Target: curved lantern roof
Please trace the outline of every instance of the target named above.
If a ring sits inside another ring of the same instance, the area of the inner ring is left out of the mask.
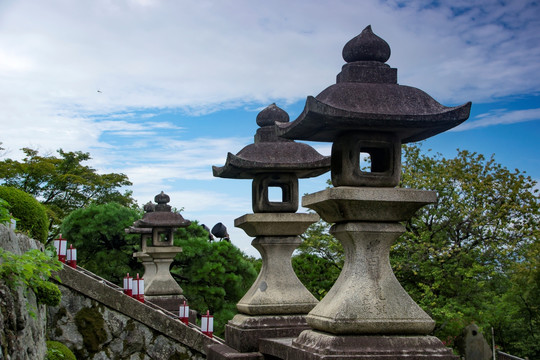
[[[295,173],[299,179],[318,176],[330,170],[330,157],[321,155],[309,145],[279,138],[275,134],[275,124],[289,122],[289,117],[287,113],[273,103],[257,115],[257,124],[261,127],[257,130],[254,143],[245,147],[235,155],[228,153],[225,165],[221,167],[213,166],[213,175],[217,177],[247,179],[254,179],[258,174],[271,173]]]
[[[171,211],[171,206],[166,204],[170,201],[170,197],[162,191],[160,194],[156,195],[154,200],[157,204],[151,210],[149,204],[145,204],[145,211],[147,211],[144,215],[142,219],[138,220],[133,223],[133,228],[148,228],[159,227],[172,228],[185,227],[189,226],[191,222],[185,219],[179,214]]]
[[[385,63],[390,56],[390,48],[385,41],[373,33],[369,25],[361,33],[346,44],[343,50],[343,58],[347,61],[337,79],[337,83],[327,88],[315,97],[308,96],[303,113],[292,123],[277,123],[277,134],[288,139],[333,142],[340,134],[352,131],[379,132],[393,133],[403,143],[423,140],[457,126],[469,117],[471,102],[455,107],[443,106],[426,93],[416,88],[397,84],[397,70],[390,67]]]

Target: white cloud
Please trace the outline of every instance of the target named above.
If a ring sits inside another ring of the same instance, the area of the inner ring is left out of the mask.
[[[540,13],[534,2],[517,0],[505,3],[489,0],[471,1],[461,0],[430,2],[420,1],[336,0],[210,1],[108,0],[50,1],[0,1],[0,111],[1,141],[12,157],[20,156],[19,148],[27,146],[51,153],[57,149],[90,151],[93,158],[91,164],[102,172],[121,172],[130,176],[137,199],[152,198],[159,189],[178,190],[177,181],[198,181],[202,186],[212,180],[211,165],[223,165],[227,151],[235,153],[253,139],[241,128],[235,138],[210,131],[203,136],[184,133],[191,125],[177,119],[162,121],[156,119],[165,112],[193,116],[226,109],[243,108],[249,111],[274,101],[289,104],[319,92],[333,83],[343,64],[341,51],[344,44],[368,25],[391,45],[392,55],[388,64],[397,68],[399,84],[415,86],[427,92],[444,105],[472,102],[493,102],[502,97],[539,92],[540,82]],[[535,120],[538,116],[538,109],[503,113],[490,113],[462,125],[458,130],[490,125]],[[208,199],[214,198],[223,212],[238,210],[238,200],[220,198],[217,193],[195,190],[195,194],[177,194],[191,200],[184,205],[207,210],[214,206]],[[321,153],[329,154],[329,144],[315,144]]]
[[[510,124],[531,121],[536,121],[540,120],[540,108],[532,109],[509,111],[505,109],[497,110],[491,112],[478,115],[475,119],[464,123],[451,131],[463,131],[483,127],[505,124]]]

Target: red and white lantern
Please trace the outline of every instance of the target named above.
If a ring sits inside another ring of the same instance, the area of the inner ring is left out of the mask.
[[[207,314],[201,316],[201,330],[203,334],[211,338],[213,337],[213,316],[209,314],[209,310],[207,310]]]
[[[181,321],[182,322],[187,325],[189,324],[189,305],[186,304],[186,301],[184,301],[179,307],[179,317]]]
[[[137,276],[134,280],[133,278],[132,291],[132,296],[139,301],[143,303],[145,302],[144,297],[144,280],[143,278],[139,278],[139,274],[137,272]]]
[[[67,251],[67,256],[66,261],[69,266],[75,269],[77,268],[77,252],[76,248],[73,248],[73,245],[70,245],[70,247]]]
[[[133,278],[127,273],[126,277],[124,277],[123,282],[123,291],[126,295],[131,296],[132,296],[133,280]]]
[[[56,249],[58,257],[58,260],[64,263],[66,262],[67,250],[67,240],[62,238],[62,234],[59,234],[59,238],[54,240],[54,245]]]

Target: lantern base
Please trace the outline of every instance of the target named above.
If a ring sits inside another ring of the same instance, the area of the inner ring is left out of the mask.
[[[145,295],[145,300],[154,304],[178,316],[179,314],[179,306],[185,302],[183,301],[187,301],[185,297],[182,295]]]
[[[309,329],[305,319],[305,315],[272,315],[250,316],[242,314],[238,314],[225,326],[225,337],[227,345],[242,353],[258,351],[259,340],[262,338],[269,338],[292,337],[298,336],[304,330]]]
[[[301,333],[298,338],[267,339],[261,340],[259,351],[265,355],[270,355],[272,359],[293,360],[293,359],[312,360],[335,359],[358,359],[397,360],[401,359],[408,360],[426,360],[430,359],[445,360],[456,360],[460,358],[454,355],[451,349],[444,346],[440,340],[432,336],[378,336],[336,335],[310,330]]]

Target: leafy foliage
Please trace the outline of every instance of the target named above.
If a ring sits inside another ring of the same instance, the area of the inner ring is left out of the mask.
[[[48,281],[52,275],[52,272],[62,269],[62,264],[57,260],[54,252],[50,250],[43,252],[37,249],[31,250],[21,255],[14,254],[0,248],[0,279],[4,280],[8,287],[14,289],[21,287],[26,290],[30,288],[36,295],[37,303],[55,306],[59,304],[61,295],[60,291],[56,285]]]
[[[463,327],[475,321],[486,335],[491,333],[490,326],[495,328],[496,342],[505,350],[514,354],[533,358],[540,356],[538,326],[540,318],[539,269],[540,201],[535,181],[517,170],[511,171],[496,163],[493,157],[486,159],[483,155],[459,150],[455,158],[447,159],[438,154],[423,153],[419,146],[405,146],[401,187],[434,190],[439,194],[437,203],[423,208],[411,219],[405,223],[407,230],[392,246],[391,263],[397,278],[414,300],[436,320],[435,335],[450,344]],[[315,224],[297,256],[315,255],[329,268],[342,266],[343,255],[337,241],[327,234],[328,225]],[[301,280],[309,286],[319,276],[318,271],[299,273]],[[326,292],[328,282],[320,282],[320,286],[310,290],[316,293]],[[333,282],[337,277],[336,273],[328,272],[328,279]]]
[[[292,266],[299,278],[310,292],[320,300],[324,297],[333,285],[340,273],[344,262],[342,245],[328,232],[330,226],[325,222],[321,220],[316,223],[311,225],[305,233],[301,236],[303,240],[292,260]]]
[[[66,217],[61,225],[62,234],[77,250],[77,263],[88,270],[113,282],[120,283],[126,272],[142,272],[142,265],[132,257],[133,252],[137,251],[139,244],[139,236],[126,234],[124,229],[132,225],[134,221],[140,218],[139,211],[121,205],[117,203],[110,203],[106,204],[93,204],[85,208],[75,210]]]
[[[25,231],[34,239],[43,242],[47,241],[48,227],[48,219],[46,210],[33,196],[23,191],[13,187],[4,186],[0,186],[0,197],[5,200],[6,200],[9,205],[9,210],[13,216],[17,219],[17,226],[18,230]]]
[[[93,203],[100,204],[111,202],[116,202],[128,206],[135,204],[129,191],[121,193],[119,188],[131,185],[126,175],[113,173],[103,174],[98,174],[96,170],[82,163],[91,159],[89,153],[79,152],[66,152],[61,149],[58,150],[59,157],[51,156],[40,156],[37,150],[22,148],[26,156],[22,161],[7,159],[0,161],[0,177],[5,185],[15,187],[33,195],[45,205],[49,211],[49,215],[53,224],[58,224],[67,214],[76,209],[81,208]]]
[[[206,313],[207,309],[214,315],[216,335],[220,335],[220,331],[224,329],[224,325],[236,314],[236,304],[247,291],[254,281],[257,274],[250,260],[236,247],[227,241],[209,242],[207,232],[195,222],[188,227],[178,230],[175,236],[175,245],[182,247],[183,251],[175,257],[171,272],[179,281],[180,286],[182,287],[191,307],[201,313]]]
[[[0,224],[3,224],[11,220],[12,218],[9,211],[9,203],[3,199],[1,197],[0,200]]]

